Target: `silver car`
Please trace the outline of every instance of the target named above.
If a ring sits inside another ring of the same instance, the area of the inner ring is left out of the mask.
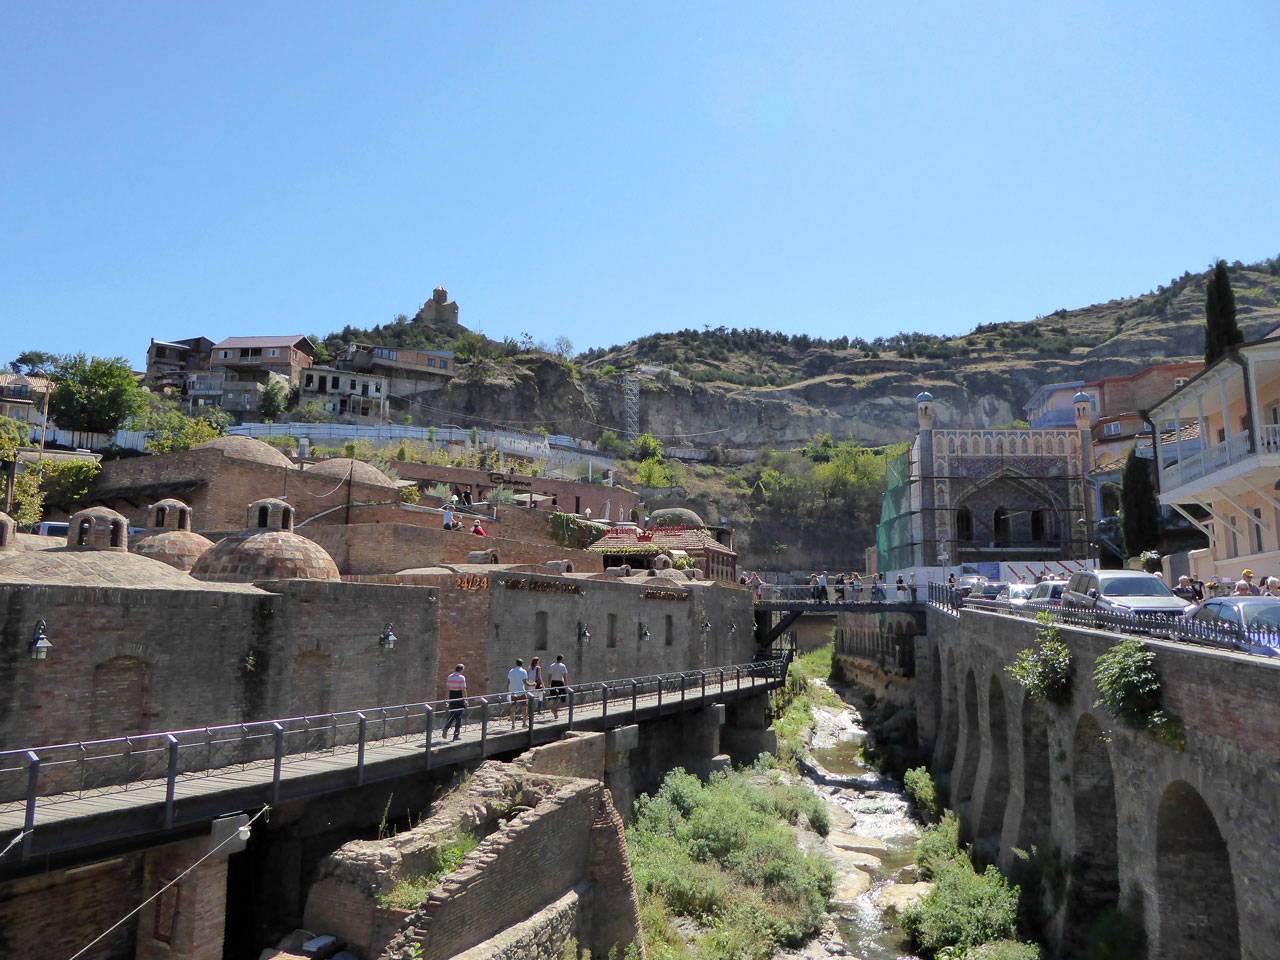
[[[1092,570],[1075,573],[1068,582],[1062,598],[1062,608],[1165,619],[1181,617],[1194,606],[1175,596],[1159,576],[1138,571],[1122,570]]]

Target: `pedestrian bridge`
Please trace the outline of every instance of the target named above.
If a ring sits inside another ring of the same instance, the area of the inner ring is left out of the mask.
[[[777,649],[775,657],[751,663],[573,685],[557,700],[546,690],[519,722],[510,721],[511,703],[506,695],[467,698],[461,713],[461,737],[445,740],[440,731],[454,712],[447,701],[380,706],[362,710],[148,734],[99,741],[34,747],[0,753],[0,872],[34,858],[127,846],[132,839],[193,828],[229,814],[505,755],[555,740],[572,731],[601,731],[758,696],[783,684],[791,652]]]
[[[842,613],[882,614],[893,613],[909,614],[916,619],[919,632],[924,632],[927,590],[921,587],[917,591],[918,600],[911,600],[909,592],[904,590],[900,598],[899,592],[890,586],[886,599],[873,599],[869,588],[856,593],[846,584],[842,598],[834,586],[828,586],[825,597],[815,597],[815,588],[810,585],[764,585],[754,605],[757,648],[771,647],[800,617],[807,615],[830,615]]]

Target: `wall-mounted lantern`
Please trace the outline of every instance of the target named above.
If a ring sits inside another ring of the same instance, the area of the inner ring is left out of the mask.
[[[393,632],[391,622],[387,622],[385,626],[382,634],[379,638],[379,646],[389,650],[394,649],[397,638]]]
[[[712,623],[708,620],[704,619],[702,626],[702,632],[710,632],[712,628]]]
[[[736,621],[730,621],[728,628],[728,632],[731,634],[736,633],[737,627]]]
[[[36,624],[29,647],[29,652],[31,659],[39,661],[46,660],[49,651],[53,646],[45,634],[46,623],[42,618]]]
[[[640,624],[641,632],[641,638],[644,642],[650,639],[651,635],[647,626],[647,623],[643,622]]]
[[[590,642],[591,636],[585,624],[579,621],[578,626],[578,640],[582,642]]]

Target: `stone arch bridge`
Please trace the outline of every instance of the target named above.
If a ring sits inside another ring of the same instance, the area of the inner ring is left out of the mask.
[[[1122,638],[1103,631],[1062,627],[1061,637],[1073,651],[1075,671],[1071,701],[1062,708],[1030,700],[1005,667],[1036,640],[1036,622],[970,608],[955,613],[930,605],[925,633],[914,636],[918,743],[938,779],[946,785],[965,832],[980,854],[1016,878],[1028,878],[1028,865],[1013,851],[1038,849],[1040,862],[1051,864],[1043,876],[1048,935],[1066,956],[1086,956],[1087,931],[1113,911],[1123,911],[1145,929],[1148,957],[1187,960],[1276,957],[1280,933],[1280,660],[1152,639],[1165,707],[1183,722],[1187,741],[1182,749],[1119,724],[1097,706],[1094,660]]]

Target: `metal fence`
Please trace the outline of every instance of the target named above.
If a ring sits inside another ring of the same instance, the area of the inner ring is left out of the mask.
[[[859,587],[848,583],[841,585],[829,582],[825,591],[813,584],[800,584],[782,585],[764,584],[760,589],[760,600],[767,602],[797,603],[896,602],[913,602],[921,597],[924,592],[922,587],[907,585],[900,593],[894,584],[875,584],[868,580]]]
[[[212,776],[231,769],[260,769],[278,799],[281,778],[289,762],[350,752],[357,785],[364,783],[366,750],[370,745],[420,744],[430,769],[433,750],[446,744],[439,734],[457,719],[460,730],[478,731],[483,753],[489,737],[516,727],[516,717],[532,739],[536,717],[563,711],[568,730],[574,729],[575,717],[587,709],[607,727],[635,721],[641,706],[657,705],[659,713],[681,709],[691,699],[737,691],[765,680],[770,688],[783,680],[792,654],[786,650],[780,659],[650,676],[584,683],[563,688],[532,691],[524,707],[506,694],[466,698],[460,710],[449,699],[308,716],[144,734],[96,741],[59,744],[0,752],[0,802],[26,802],[26,830],[33,826],[38,799],[72,800],[109,788],[114,793],[165,785],[166,822],[170,821],[177,782],[191,778]]]
[[[930,582],[929,600],[932,605],[956,616],[961,608],[981,610],[1032,620],[1048,615],[1055,623],[1183,642],[1271,657],[1280,656],[1280,630],[1263,626],[1235,629],[1221,624],[1162,614],[1120,613],[1103,610],[1072,608],[1040,602],[1012,603],[1008,600],[980,599],[971,596],[962,598],[955,586]]]

